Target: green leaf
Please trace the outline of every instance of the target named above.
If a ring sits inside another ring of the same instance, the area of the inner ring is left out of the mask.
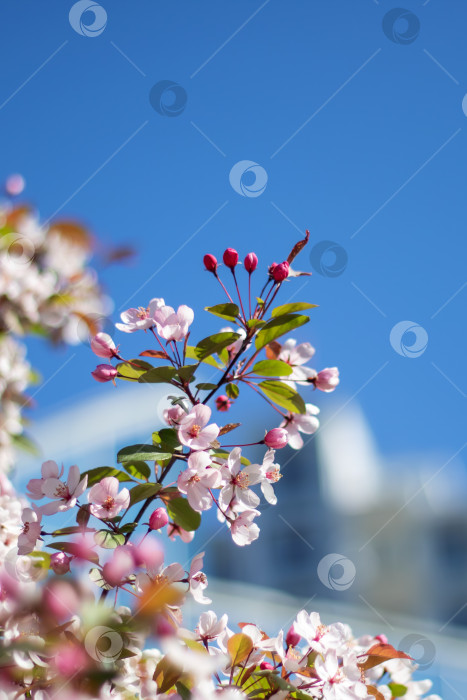
[[[84,530],[82,526],[70,526],[55,530],[51,533],[53,537],[62,536],[66,536],[72,534],[82,533]],[[92,528],[88,528],[84,531],[89,532],[93,532],[95,530]]]
[[[132,364],[129,362],[117,364],[117,369],[119,373],[119,378],[130,381],[138,381],[139,378],[149,370],[153,369],[153,365],[145,361],[138,359],[134,359],[130,361]]]
[[[120,545],[123,545],[125,542],[125,536],[122,534],[103,529],[95,533],[94,538],[95,543],[99,546],[106,549],[113,549]]]
[[[234,384],[230,383],[229,382],[226,386],[226,393],[228,397],[232,399],[236,399],[239,395],[240,391],[238,386]]]
[[[164,428],[159,431],[152,434],[153,444],[158,446],[161,450],[172,453],[176,450],[182,448],[178,436],[177,431],[173,428]]]
[[[234,332],[222,332],[207,337],[200,341],[197,345],[195,349],[198,359],[203,359],[218,352],[232,344],[241,337],[239,334]]]
[[[180,367],[177,371],[178,376],[184,381],[188,381],[188,382],[192,380],[194,374],[198,367],[198,365],[187,365]]]
[[[117,461],[120,463],[124,462],[145,461],[155,461],[167,459],[172,456],[171,452],[164,452],[155,446],[146,444],[140,444],[138,445],[133,445],[122,448],[117,455]]]
[[[256,375],[270,377],[283,377],[290,375],[294,369],[290,365],[285,362],[278,360],[263,360],[258,362],[253,366],[252,370]]]
[[[76,517],[76,521],[81,528],[85,528],[89,521],[91,513],[90,510],[90,504],[85,505],[80,507]]]
[[[9,436],[15,447],[27,453],[36,457],[40,455],[40,450],[35,442],[29,437],[24,433],[20,434],[14,435]]]
[[[249,655],[253,649],[253,640],[247,635],[242,633],[238,633],[230,637],[227,643],[227,649],[231,657],[232,663],[232,667],[241,664]]]
[[[258,386],[268,398],[278,405],[293,413],[298,413],[302,414],[306,413],[306,406],[301,396],[291,387],[279,381],[267,380],[260,383]]]
[[[135,460],[134,462],[123,462],[123,466],[126,471],[132,476],[138,479],[147,481],[151,475],[151,468],[143,461],[139,461]]]
[[[195,347],[191,346],[186,346],[186,358],[191,359],[197,360],[214,367],[220,370],[221,366],[218,363],[214,358],[209,356],[204,358],[200,360],[199,353]]]
[[[153,483],[149,483],[145,484],[139,484],[131,489],[130,490],[130,506],[134,505],[134,504],[152,497],[156,495],[162,488],[161,484]]]
[[[113,586],[107,583],[103,577],[100,569],[96,568],[92,568],[89,572],[89,577],[91,581],[101,588],[105,590],[112,590]]]
[[[201,520],[201,514],[193,509],[185,498],[177,497],[170,500],[167,504],[167,509],[170,516],[175,523],[186,531],[191,531],[195,530],[200,526]]]
[[[235,321],[239,315],[239,308],[236,304],[232,303],[226,303],[209,307],[205,307],[205,310],[221,318],[228,320]]]
[[[61,551],[74,556],[78,556],[81,558],[85,558],[93,563],[98,563],[99,559],[97,553],[87,550],[87,556],[84,556],[82,549],[76,543],[62,542],[57,542],[59,543],[47,544],[48,547]]]
[[[217,388],[217,384],[207,383],[200,383],[196,385],[196,389],[208,391],[213,390]]]
[[[113,477],[117,478],[121,482],[127,482],[132,480],[128,475],[121,471],[112,467],[108,466],[102,466],[87,471],[80,475],[82,480],[87,474],[88,478],[88,482],[87,486],[89,487],[97,483],[102,479],[106,477]]]
[[[138,380],[141,383],[170,383],[172,379],[176,378],[177,373],[176,369],[170,366],[164,366],[151,369],[140,376]]]
[[[267,322],[261,319],[251,319],[247,321],[247,325],[249,329],[253,328],[254,329],[259,328],[265,325],[266,323]]]
[[[258,333],[256,337],[255,344],[256,348],[260,349],[276,338],[281,336],[309,322],[309,317],[304,315],[290,314],[285,314],[269,321]]]
[[[304,302],[296,302],[282,305],[277,307],[272,310],[271,314],[273,318],[286,314],[293,313],[304,310],[308,309],[317,308],[318,305]]]
[[[391,683],[389,683],[388,686],[391,691],[393,697],[402,697],[406,694],[407,690],[407,687],[401,684]]]
[[[126,534],[130,532],[133,532],[136,527],[138,526],[138,522],[131,522],[133,523],[128,523],[124,525],[119,528],[121,533]]]

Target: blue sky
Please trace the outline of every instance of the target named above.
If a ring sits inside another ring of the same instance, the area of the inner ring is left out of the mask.
[[[51,0],[45,5],[19,0],[2,6],[0,113],[1,175],[23,172],[28,184],[26,193],[46,219],[55,213],[84,219],[103,241],[134,245],[140,255],[132,265],[105,270],[104,278],[117,310],[163,295],[172,306],[187,302],[196,309],[199,339],[218,328],[203,306],[223,300],[200,262],[205,251],[220,254],[227,245],[258,254],[262,268],[285,257],[306,227],[311,230],[311,246],[297,261],[298,269],[311,269],[310,252],[315,244],[331,240],[345,270],[336,276],[320,275],[316,250],[313,275],[295,298],[319,304],[309,325],[296,335],[317,345],[316,367],[340,365],[342,380],[338,395],[319,395],[320,405],[331,413],[339,402],[357,397],[384,452],[441,451],[448,458],[464,447],[467,381],[465,370],[466,241],[465,155],[467,132],[462,102],[467,89],[466,6],[458,1],[407,1],[387,37],[382,28],[383,19],[394,6],[386,0],[288,2],[240,0],[234,2],[102,1],[108,22],[97,36],[81,35],[71,27],[67,14],[73,3]],[[31,344],[31,357],[46,379],[61,370],[37,395],[37,418],[65,400],[115,390],[94,383],[89,373],[95,362],[87,347],[51,353],[40,341]],[[427,349],[415,359],[399,355],[389,343],[390,330],[402,320],[422,325],[428,335]],[[267,173],[267,186],[258,197],[239,196],[228,180],[232,166],[243,159],[258,163]],[[148,101],[152,86],[168,80],[183,87],[179,116],[163,116]],[[284,302],[304,283],[296,279],[282,292]],[[127,347],[141,348],[134,338],[124,338]],[[89,12],[81,18],[86,26],[93,18]],[[332,251],[320,266],[332,264]]]

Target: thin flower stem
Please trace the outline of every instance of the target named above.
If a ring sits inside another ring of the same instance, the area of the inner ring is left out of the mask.
[[[251,273],[249,273],[248,287],[248,291],[249,309],[249,315],[250,319],[252,318],[251,307]]]
[[[218,274],[219,273],[215,272],[213,273],[215,277],[220,284],[228,298],[231,303],[234,304],[234,303],[231,297],[223,283],[218,275]]]
[[[155,338],[159,344],[160,347],[163,352],[167,355],[169,360],[174,367],[176,366],[175,362],[174,361],[167,352],[167,349],[163,347],[163,346],[160,340],[156,334],[153,327],[150,328],[150,329]]]
[[[234,280],[239,300],[239,301],[243,315],[243,323],[246,324],[246,319],[247,319],[243,305],[243,301],[240,292],[236,276],[235,269],[236,268],[232,268],[231,270]]]

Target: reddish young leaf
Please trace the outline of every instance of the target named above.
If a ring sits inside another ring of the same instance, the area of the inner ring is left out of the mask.
[[[281,350],[281,344],[276,341],[272,341],[265,347],[266,355],[267,359],[277,359],[278,356]]]
[[[364,662],[359,664],[359,667],[363,670],[367,670],[392,659],[401,658],[412,660],[412,658],[404,652],[396,650],[392,645],[388,644],[378,643],[369,649],[366,653],[367,658]]]
[[[305,238],[296,243],[289,255],[286,261],[290,264],[305,246],[308,242],[310,235],[310,231],[306,230]]]
[[[367,691],[368,693],[376,698],[376,700],[385,700],[383,695],[375,686],[369,685],[367,687]]]
[[[219,432],[219,436],[226,434],[235,429],[241,425],[240,423],[231,423],[222,427]]]
[[[146,350],[142,352],[141,351],[140,356],[145,356],[154,358],[165,359],[170,359],[167,353],[163,351],[157,350]]]

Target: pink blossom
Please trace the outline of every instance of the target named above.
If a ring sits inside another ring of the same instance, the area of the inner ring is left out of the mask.
[[[91,340],[91,348],[95,355],[99,357],[105,358],[109,359],[115,356],[116,352],[116,347],[114,342],[110,335],[103,332],[98,332]]]
[[[222,634],[226,628],[228,619],[225,613],[218,621],[216,614],[212,611],[208,611],[201,614],[199,620],[197,628],[197,632],[200,640],[205,641],[212,640]]]
[[[316,375],[316,370],[302,366],[315,355],[315,350],[311,344],[307,342],[302,343],[297,345],[296,339],[287,339],[285,343],[283,344],[279,353],[277,359],[285,362],[292,367],[292,373],[283,379],[283,381],[293,386],[295,382],[301,385],[305,385],[309,384],[309,380],[313,379]]]
[[[168,341],[182,341],[188,333],[188,329],[194,319],[194,313],[192,309],[185,305],[179,306],[176,313],[172,307],[163,305],[154,312],[154,318],[158,335]]]
[[[269,447],[275,449],[282,449],[287,445],[288,441],[288,434],[286,430],[282,428],[274,428],[266,433],[264,439],[264,443]]]
[[[205,597],[203,591],[207,588],[208,584],[206,576],[202,571],[203,564],[204,552],[202,552],[194,557],[190,566],[189,577],[190,592],[197,603],[208,604],[212,602],[209,598]]]
[[[42,489],[43,494],[49,498],[56,499],[56,503],[45,506],[43,512],[47,514],[52,514],[61,511],[68,510],[76,505],[77,500],[87,488],[87,483],[88,479],[87,475],[80,481],[80,469],[75,465],[71,465],[66,484],[56,477],[49,477],[43,480]]]
[[[224,510],[228,509],[234,499],[240,508],[254,508],[259,504],[260,500],[256,493],[254,493],[248,486],[258,484],[261,478],[261,470],[259,465],[247,465],[242,471],[241,456],[241,447],[236,447],[231,452],[225,464],[221,469],[222,478],[224,485],[219,494],[219,503]]]
[[[152,530],[158,530],[167,525],[169,521],[167,510],[163,507],[159,507],[153,511],[149,519],[149,528]]]
[[[289,629],[286,635],[286,639],[285,639],[287,647],[295,647],[300,643],[301,637],[296,631],[293,624],[292,625]]]
[[[331,368],[326,368],[318,372],[315,378],[312,380],[316,388],[324,392],[331,392],[335,390],[340,381],[339,376],[339,371],[337,367],[333,367]]]
[[[177,482],[179,491],[187,495],[188,501],[192,508],[198,511],[208,510],[212,506],[213,501],[210,490],[219,486],[221,479],[220,472],[216,469],[211,467],[212,462],[210,456],[205,452],[199,451],[190,455],[188,459],[188,468],[179,475]]]
[[[302,448],[304,443],[300,433],[309,434],[313,434],[319,428],[319,419],[316,417],[319,412],[319,408],[309,403],[306,406],[306,414],[289,413],[286,419],[282,422],[280,427],[285,428],[289,436],[289,446],[297,450]]]
[[[230,528],[233,541],[240,546],[248,545],[259,537],[259,528],[253,521],[260,513],[256,510],[246,510],[238,515],[233,522],[230,523]]]
[[[23,528],[18,538],[18,554],[23,555],[31,553],[34,549],[37,541],[40,537],[41,531],[41,524],[42,514],[38,508],[33,509],[28,507],[23,509],[22,516]]]
[[[90,510],[93,516],[103,519],[109,519],[114,518],[123,509],[128,508],[130,501],[130,495],[128,489],[124,487],[118,494],[119,482],[115,477],[105,477],[97,484],[92,487],[88,494],[88,500],[91,505]]]
[[[168,409],[165,409],[163,415],[165,420],[168,425],[173,426],[178,426],[180,422],[187,414],[185,410],[178,404],[177,404]]]
[[[131,333],[136,331],[149,329],[155,325],[154,316],[155,311],[165,305],[164,299],[160,298],[153,298],[149,303],[148,307],[131,308],[121,314],[122,323],[115,324],[116,328],[124,332]]]
[[[176,536],[179,536],[181,540],[185,543],[189,543],[193,540],[195,535],[194,531],[187,531],[179,526],[172,522],[168,524],[167,533],[168,537],[173,541],[175,541]]]
[[[62,465],[60,470],[55,461],[49,460],[42,464],[41,470],[42,478],[29,480],[27,487],[27,495],[34,500],[39,500],[44,497],[43,486],[46,479],[53,478],[59,479],[63,474],[64,469]]]
[[[273,449],[269,449],[266,453],[263,459],[263,462],[260,468],[261,472],[261,489],[266,501],[272,505],[276,505],[277,501],[272,484],[278,482],[282,475],[280,473],[280,467],[278,464],[274,463],[275,453]]]
[[[210,446],[213,441],[217,438],[220,429],[215,423],[207,425],[211,416],[211,409],[203,404],[196,404],[193,408],[180,422],[180,427],[178,431],[178,435],[181,443],[193,450],[204,450]]]
[[[111,365],[107,364],[99,364],[96,368],[91,374],[96,381],[103,383],[110,381],[114,381],[118,374],[118,370]]]

